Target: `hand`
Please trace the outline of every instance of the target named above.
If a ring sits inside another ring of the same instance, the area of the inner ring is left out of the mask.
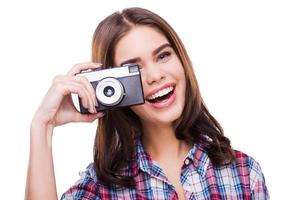
[[[74,76],[83,70],[99,68],[97,67],[101,66],[97,63],[93,63],[89,62],[87,63],[76,64],[66,75],[59,75],[54,78],[51,86],[44,98],[40,106],[35,114],[33,121],[37,121],[44,125],[48,125],[57,126],[71,122],[92,122],[96,119],[103,116],[102,112],[97,113],[95,107],[97,102],[95,92],[92,86],[88,80],[84,77]],[[77,94],[81,99],[82,104],[91,114],[82,114],[77,111],[72,102],[71,93]]]

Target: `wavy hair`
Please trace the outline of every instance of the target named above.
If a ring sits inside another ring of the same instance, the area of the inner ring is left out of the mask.
[[[92,44],[92,61],[102,63],[104,67],[113,66],[114,64],[115,48],[120,39],[130,31],[135,26],[148,26],[159,30],[168,40],[182,63],[185,73],[186,84],[185,105],[181,117],[174,122],[175,131],[177,139],[186,141],[190,143],[200,143],[204,146],[206,151],[214,166],[220,166],[230,164],[234,159],[234,155],[228,138],[224,136],[222,128],[215,118],[210,114],[204,103],[199,91],[196,77],[193,70],[192,65],[184,46],[177,34],[166,21],[156,14],[148,10],[140,8],[129,8],[119,12],[115,12],[100,22],[94,33]],[[132,165],[135,161],[133,157],[135,145],[135,139],[141,136],[143,132],[140,119],[129,107],[116,110],[111,110],[107,111],[104,117],[99,119],[96,134],[94,146],[94,166],[98,179],[107,184],[113,184],[126,187],[135,186],[134,177],[122,174],[122,169]]]

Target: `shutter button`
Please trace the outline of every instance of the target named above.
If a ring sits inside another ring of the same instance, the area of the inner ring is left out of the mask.
[[[188,165],[190,162],[189,158],[186,158],[184,162],[186,164],[184,165]]]

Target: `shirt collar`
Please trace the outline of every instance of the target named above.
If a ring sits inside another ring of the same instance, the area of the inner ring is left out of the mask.
[[[187,155],[186,158],[188,158],[192,161],[193,165],[199,174],[203,177],[204,177],[209,164],[209,159],[208,155],[205,150],[203,145],[199,143],[195,143],[192,148]]]
[[[152,168],[150,161],[151,163],[151,158],[149,154],[145,151],[144,147],[140,140],[138,140],[136,144],[136,155],[137,167],[142,170],[148,172],[150,172],[151,166]]]
[[[166,181],[166,177],[164,173],[160,167],[152,160],[149,154],[145,151],[144,146],[139,139],[136,142],[135,154],[136,164],[134,171],[138,173],[138,170],[141,170],[147,173],[152,176],[154,176],[164,181]]]
[[[163,173],[159,167],[153,162],[150,156],[145,150],[143,145],[140,140],[136,140],[135,155],[135,159],[134,172],[138,173],[139,169],[151,175],[152,175],[165,179],[165,177]],[[203,177],[204,177],[209,164],[209,158],[202,144],[198,143],[196,143],[188,153],[186,157],[187,158],[188,158],[192,161],[193,165],[199,174]]]

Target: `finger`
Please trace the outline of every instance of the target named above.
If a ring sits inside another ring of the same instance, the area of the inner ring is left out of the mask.
[[[90,122],[88,123],[95,121],[95,120],[104,116],[104,113],[102,112],[98,112],[100,113],[90,114],[84,114],[78,113],[75,118],[75,122]]]
[[[91,84],[86,77],[79,77],[75,76],[71,78],[75,79],[74,80],[80,83],[86,88],[89,93],[89,94],[92,99],[94,108],[96,106],[96,102],[97,102],[95,90]]]
[[[80,88],[84,93],[87,98],[87,101],[88,107],[86,107],[90,113],[97,113],[94,103],[92,95],[90,93],[85,87],[82,83],[74,82],[76,81],[72,82],[72,81],[68,83],[71,84],[75,87]]]
[[[93,69],[94,69],[98,68],[102,66],[102,64],[98,63],[88,62],[84,62],[86,63],[80,63],[73,66],[67,74],[67,75],[72,76],[73,76],[78,73],[79,73],[84,70]]]
[[[64,86],[72,85],[74,87],[72,88],[77,87],[81,92],[81,96],[79,96],[81,99],[83,106],[87,109],[92,113],[96,113],[95,105],[94,100],[95,98],[87,88],[88,88],[87,84],[92,85],[87,81],[89,83],[84,83],[84,77],[79,77],[77,78],[73,76],[72,77],[66,76],[57,76],[55,80],[55,82],[62,84]],[[84,98],[82,98],[82,95],[84,95]],[[91,85],[90,87],[92,87]],[[65,92],[67,92],[66,90]],[[94,92],[93,90],[92,92]]]
[[[67,83],[69,82],[65,80],[66,78],[66,76],[64,75],[56,75],[53,80],[53,84],[52,86],[54,89],[59,91],[60,95],[63,97],[67,95],[72,93],[76,94],[80,97],[83,107],[88,108],[88,101],[86,96],[83,91],[78,89],[71,85],[71,86]]]
[[[92,113],[94,112],[92,108],[92,104],[90,99],[89,98],[88,93],[84,87],[77,83],[75,83],[68,81],[62,81],[57,83],[59,89],[63,91],[62,92],[63,96],[65,96],[71,93],[79,94],[78,95],[81,100],[82,104],[82,105]]]

